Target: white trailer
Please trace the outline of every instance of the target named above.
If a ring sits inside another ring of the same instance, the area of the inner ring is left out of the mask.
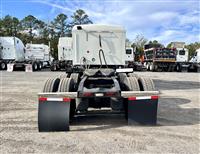
[[[49,46],[48,46],[44,44],[28,44],[30,43],[26,44],[25,49],[25,59],[28,60],[35,61],[39,61],[40,65],[39,66],[40,68],[50,66],[50,50]]]
[[[87,114],[89,106],[90,107],[99,109],[107,107],[111,111],[124,113],[129,125],[135,122],[142,124],[156,125],[157,117],[158,96],[159,92],[155,90],[154,84],[152,80],[146,77],[140,77],[134,74],[133,69],[125,68],[125,29],[119,26],[97,25],[78,25],[73,27],[72,32],[73,66],[67,74],[62,74],[61,76],[48,79],[45,83],[43,90],[43,92],[38,94],[39,96],[38,100],[39,104],[38,113],[38,128],[40,132],[57,131],[69,131],[69,122],[72,121],[75,114],[79,117],[79,113]]]
[[[54,60],[51,64],[51,70],[54,71],[70,68],[72,66],[73,56],[72,58],[73,53],[72,48],[72,37],[61,37],[59,38],[58,47],[58,60]]]
[[[19,38],[15,37],[0,37],[0,69],[5,70],[7,69],[7,64],[12,62],[15,61],[23,61],[25,60],[24,53],[24,45],[23,43]]]

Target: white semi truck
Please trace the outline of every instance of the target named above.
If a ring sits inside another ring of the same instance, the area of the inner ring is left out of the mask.
[[[0,37],[0,69],[2,70],[6,70],[7,68],[7,64],[10,63],[14,62],[15,61],[24,61],[24,45],[20,39],[16,37]]]
[[[48,45],[42,44],[36,44],[28,43],[27,45],[26,43],[25,50],[25,59],[35,61],[39,61],[39,68],[42,69],[43,67],[47,67],[50,66],[51,57],[50,54],[50,49]]]
[[[0,37],[0,65],[2,70],[12,71],[16,69],[23,69],[27,71],[34,71],[41,70],[43,64],[45,65],[46,60],[49,59],[49,50],[43,52],[43,49],[32,49],[36,47],[37,46],[38,47],[40,45],[31,45],[29,44],[25,47],[23,43],[19,38],[15,37]],[[41,45],[40,48],[42,48]]]
[[[64,70],[68,69],[72,67],[72,62],[73,58],[72,57],[73,53],[72,48],[72,37],[61,37],[59,38],[58,47],[58,60],[54,60],[51,64],[51,70],[53,71]]]
[[[185,42],[171,42],[171,47],[176,49],[176,60],[175,71],[182,72],[194,71],[195,72],[200,72],[200,55],[197,50],[191,59],[189,59],[189,52],[187,48],[185,48]]]
[[[58,77],[50,78],[46,81],[43,88],[43,92],[38,94],[38,100],[39,104],[38,113],[38,128],[40,132],[59,131],[69,131],[69,127],[70,123],[73,119],[74,115],[78,116],[82,113],[87,114],[90,107],[100,109],[105,107],[110,109],[111,112],[114,111],[124,112],[129,125],[135,122],[142,124],[156,125],[157,119],[157,115],[158,97],[159,93],[155,88],[153,81],[149,78],[145,77],[139,77],[133,73],[133,69],[125,68],[125,61],[126,57],[125,50],[125,40],[126,36],[124,28],[119,26],[101,25],[91,24],[93,25],[77,25],[72,28],[72,59],[73,61],[72,68],[65,73]]]

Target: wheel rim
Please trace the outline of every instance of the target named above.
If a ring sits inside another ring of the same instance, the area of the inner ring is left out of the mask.
[[[5,63],[1,63],[1,68],[4,69],[5,69],[6,66]]]

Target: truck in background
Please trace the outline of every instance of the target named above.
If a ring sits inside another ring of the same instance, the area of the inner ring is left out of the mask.
[[[53,60],[53,62],[51,64],[51,71],[65,70],[71,68],[73,63],[72,62],[72,37],[61,37],[59,38],[58,47],[58,60]]]
[[[50,53],[50,49],[48,45],[42,44],[36,44],[28,43],[27,45],[26,43],[25,50],[25,59],[28,60],[34,61],[38,61],[38,65],[40,69],[44,68],[45,67],[49,67],[50,65],[51,58]]]
[[[200,70],[200,55],[197,50],[191,59],[189,61],[189,52],[187,48],[185,48],[185,42],[171,42],[171,48],[175,48],[176,50],[176,58],[175,71],[182,72],[189,72],[187,71],[195,72],[199,72]]]
[[[2,70],[13,71],[13,70],[22,69],[28,72],[37,71],[42,69],[43,64],[45,64],[45,56],[49,58],[49,57],[50,56],[46,56],[48,51],[48,55],[49,55],[49,49],[47,52],[45,50],[45,54],[39,52],[44,50],[33,50],[30,44],[25,48],[24,44],[23,43],[19,38],[15,37],[0,37],[0,46],[1,50],[0,57],[0,65]]]
[[[152,71],[173,71],[176,65],[176,49],[160,47],[156,47],[147,48],[150,46],[146,45],[144,48],[144,65],[146,66],[147,70]]]
[[[135,52],[136,48],[133,49],[132,47],[126,47],[126,54],[125,63],[126,67],[131,68],[133,68],[134,71],[141,71],[145,70],[145,68],[142,63],[141,61],[136,61],[135,56]]]
[[[20,62],[25,60],[24,53],[24,45],[23,43],[19,38],[15,37],[0,37],[0,68],[2,70],[6,70],[7,68],[7,64],[12,63],[16,62],[14,61]]]

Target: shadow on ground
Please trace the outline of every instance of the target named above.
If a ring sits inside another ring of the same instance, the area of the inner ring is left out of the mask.
[[[180,107],[180,105],[189,103],[192,102],[188,99],[176,98],[163,98],[159,100],[157,126],[178,126],[183,125],[183,126],[200,124],[200,109],[198,108],[184,108]],[[103,111],[100,111],[96,113],[95,112],[88,114],[83,114],[75,117],[71,125],[74,126],[86,126],[91,125],[96,127],[87,128],[81,128],[76,131],[84,131],[101,130],[120,127],[127,126],[127,122],[123,113],[118,114],[116,113],[114,114]],[[131,127],[138,126],[144,126],[139,124],[135,124]]]
[[[181,89],[179,90],[190,89],[199,89],[200,87],[200,82],[188,81],[174,81],[158,80],[154,80],[155,86],[157,89],[162,90],[177,90]]]

